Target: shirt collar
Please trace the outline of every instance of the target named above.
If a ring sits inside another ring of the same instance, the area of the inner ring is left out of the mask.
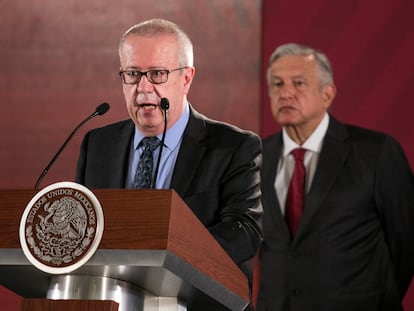
[[[327,112],[322,120],[314,131],[305,142],[301,146],[292,140],[286,132],[283,127],[282,131],[284,146],[283,156],[287,156],[293,149],[301,147],[314,152],[319,153],[321,149],[323,139],[327,131],[329,123],[329,116]]]

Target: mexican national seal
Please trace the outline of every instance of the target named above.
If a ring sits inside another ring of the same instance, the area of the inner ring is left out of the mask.
[[[25,208],[20,224],[20,242],[26,258],[37,268],[47,273],[58,274],[68,273],[78,268],[88,261],[95,252],[102,237],[104,224],[103,211],[97,198],[90,190],[82,185],[71,182],[58,182],[43,189],[36,194]]]

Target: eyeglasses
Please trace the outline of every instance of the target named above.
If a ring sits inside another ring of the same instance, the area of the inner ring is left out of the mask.
[[[156,69],[150,70],[143,72],[136,70],[125,70],[119,71],[120,77],[123,84],[138,84],[141,80],[142,76],[146,77],[150,83],[155,84],[161,84],[167,82],[168,78],[168,75],[172,72],[184,69],[189,67],[182,67],[175,69],[171,70],[163,69]]]

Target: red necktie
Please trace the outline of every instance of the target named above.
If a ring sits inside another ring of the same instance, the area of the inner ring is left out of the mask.
[[[304,200],[305,177],[306,171],[304,165],[304,156],[306,149],[301,148],[297,148],[291,152],[295,159],[295,166],[293,174],[291,180],[287,196],[286,203],[285,217],[292,236],[293,237],[295,236],[303,210]]]

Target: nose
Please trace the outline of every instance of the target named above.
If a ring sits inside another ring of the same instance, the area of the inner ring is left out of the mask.
[[[295,90],[294,86],[290,83],[284,83],[280,90],[280,97],[285,98],[290,98],[294,96]]]
[[[148,80],[146,75],[142,75],[140,80],[137,84],[137,91],[140,92],[144,93],[145,92],[149,92],[153,91],[153,84],[150,82]]]

